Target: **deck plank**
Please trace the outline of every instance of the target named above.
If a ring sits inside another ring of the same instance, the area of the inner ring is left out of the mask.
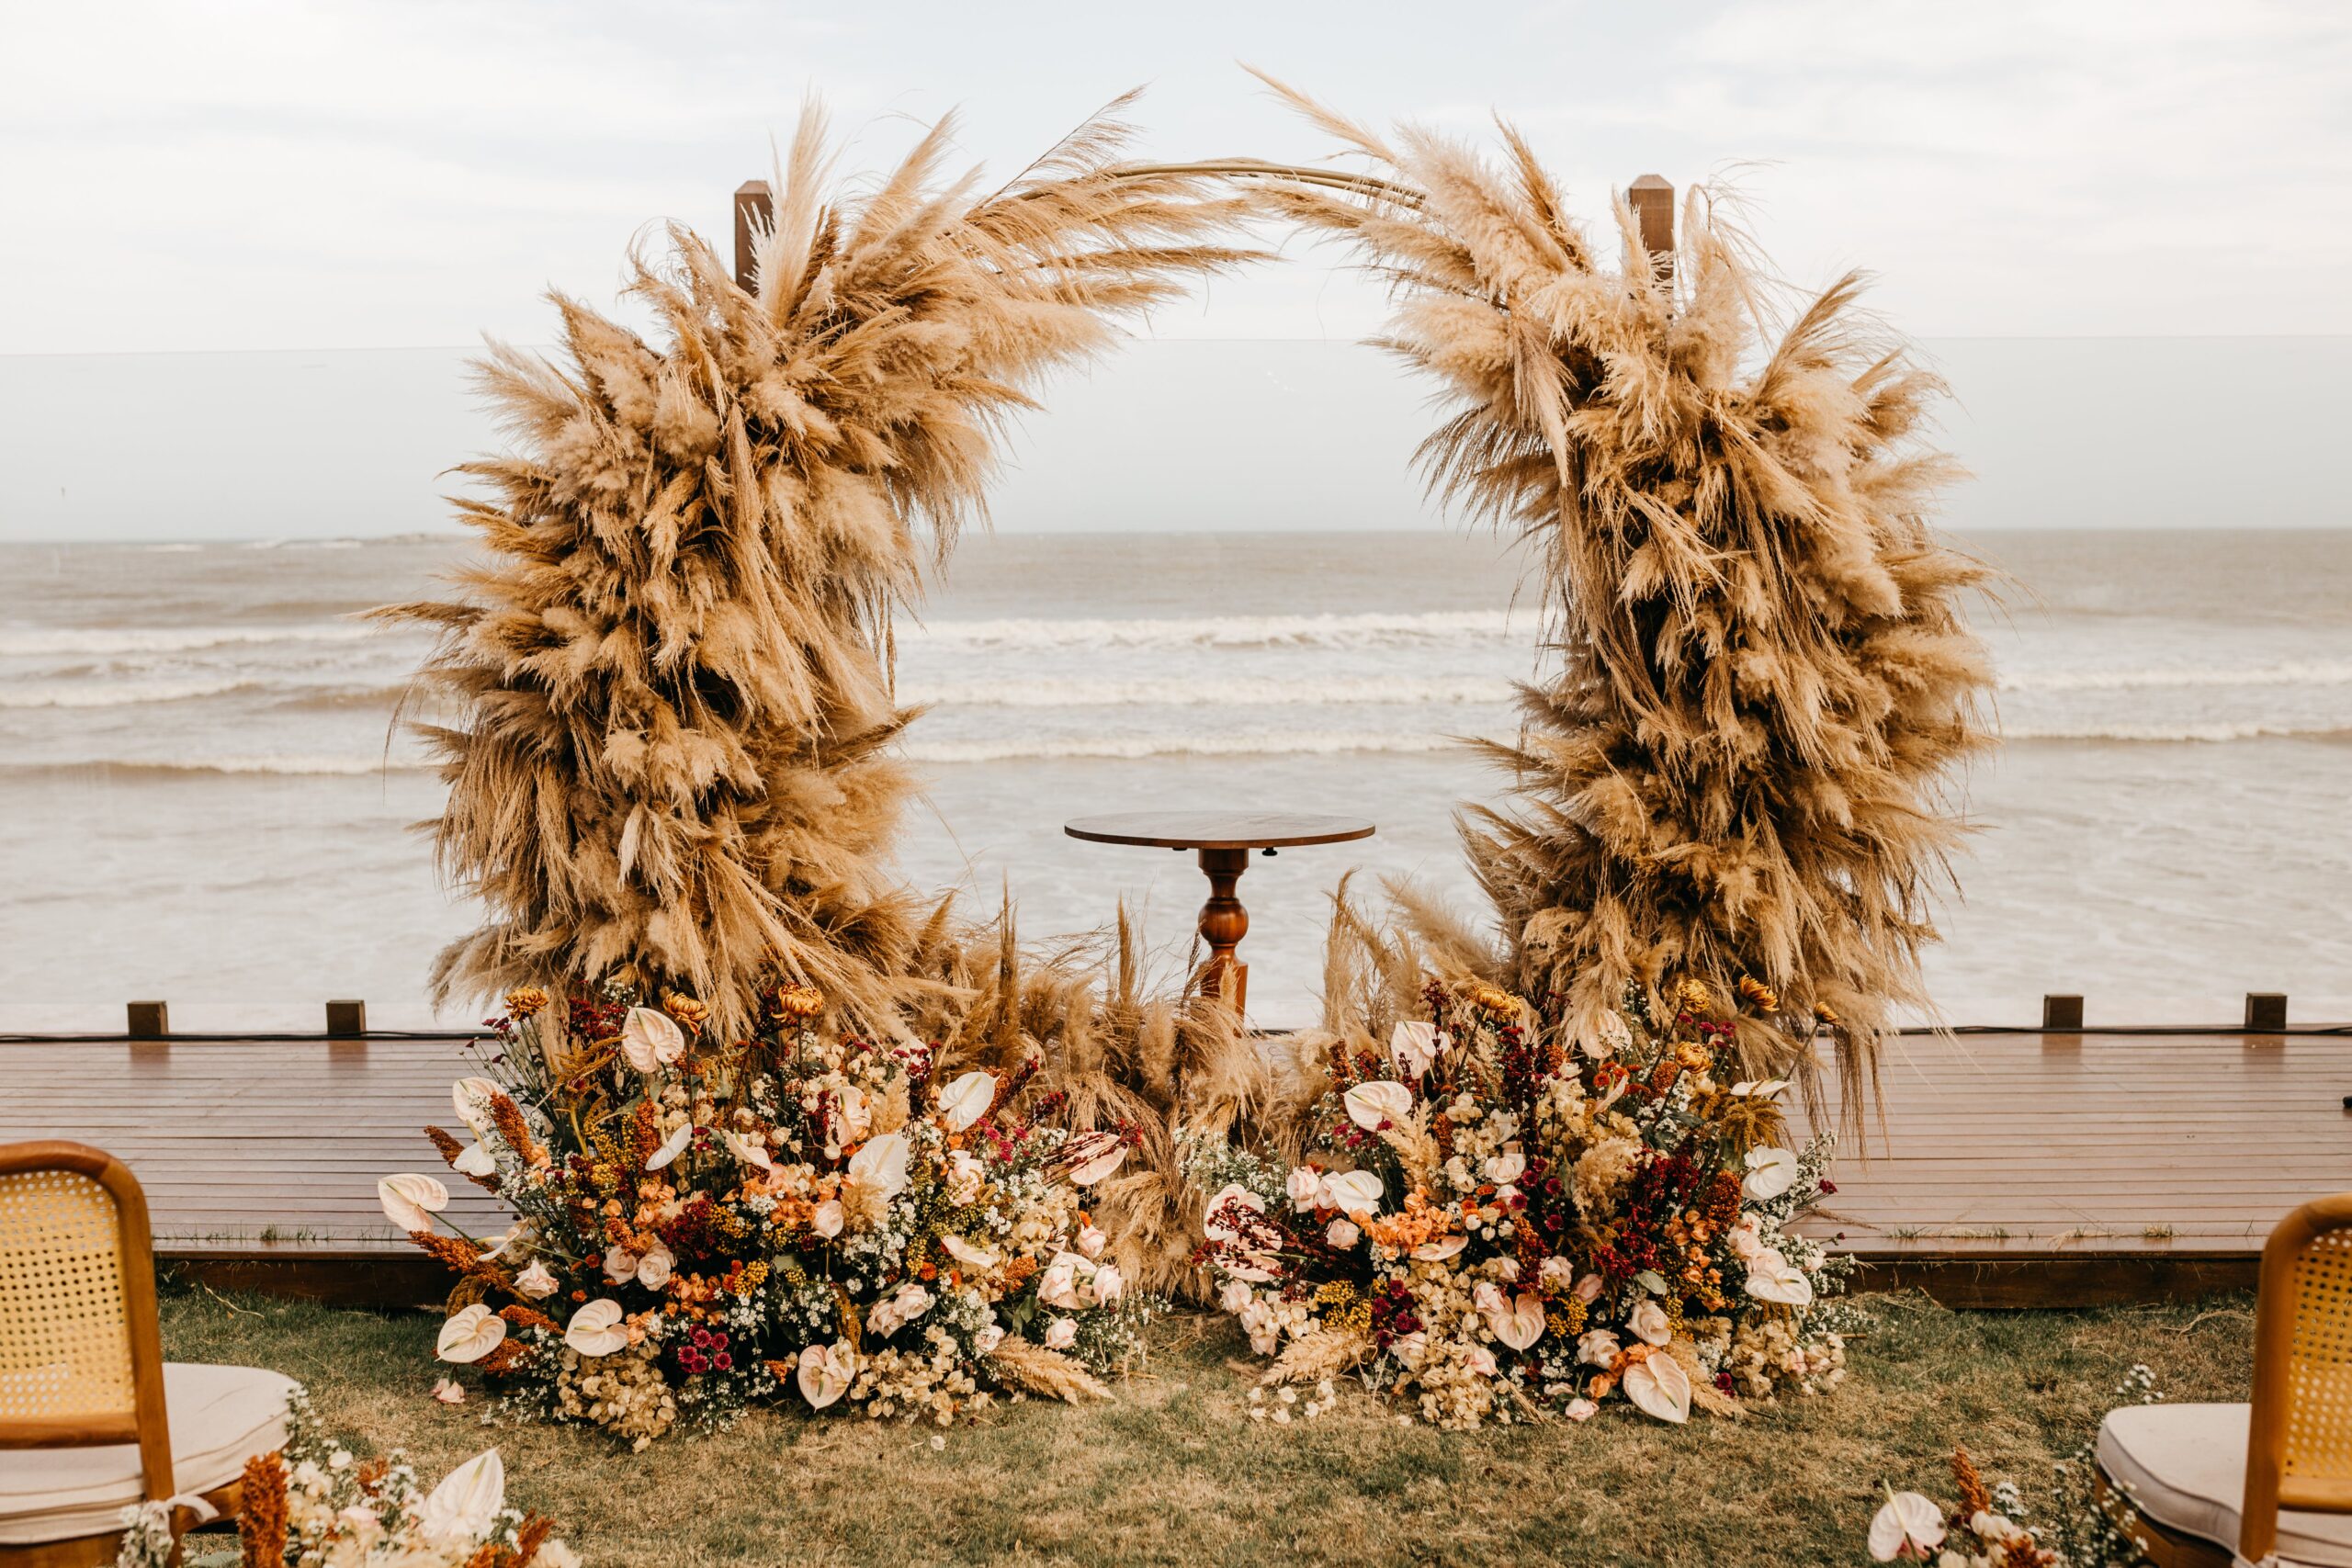
[[[1882,1070],[1883,1108],[1869,1118],[1865,1148],[1840,1156],[1836,1192],[1815,1231],[1858,1257],[1873,1283],[1920,1283],[1966,1305],[2052,1304],[2245,1284],[2270,1226],[2305,1198],[2352,1188],[2352,1037],[2154,1034],[2049,1035],[2025,1032],[1896,1040]],[[431,1269],[384,1219],[373,1191],[378,1176],[405,1170],[442,1171],[421,1127],[451,1122],[448,1083],[476,1067],[477,1044],[462,1040],[373,1039],[362,1041],[0,1043],[0,1140],[72,1136],[122,1156],[147,1188],[161,1254],[233,1283],[288,1283],[307,1292],[424,1300],[434,1284]],[[450,1217],[477,1235],[503,1226],[489,1197],[452,1178]]]

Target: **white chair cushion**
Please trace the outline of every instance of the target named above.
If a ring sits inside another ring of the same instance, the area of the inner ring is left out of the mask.
[[[2234,1553],[2239,1542],[2250,1407],[2237,1404],[2151,1404],[2113,1409],[2102,1423],[2097,1441],[2097,1461],[2145,1517],[2170,1529],[2212,1542]],[[2277,1556],[2290,1563],[2323,1568],[2352,1568],[2352,1517],[2282,1511],[2278,1518]]]
[[[164,1369],[175,1484],[179,1494],[193,1496],[236,1482],[249,1458],[281,1448],[286,1438],[286,1401],[295,1383],[277,1372],[251,1368],[169,1363]],[[0,1451],[0,1547],[73,1540],[118,1530],[122,1508],[146,1500],[136,1445]]]

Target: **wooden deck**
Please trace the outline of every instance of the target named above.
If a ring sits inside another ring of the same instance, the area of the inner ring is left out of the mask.
[[[1819,1232],[1841,1235],[1872,1285],[1922,1284],[1954,1305],[2083,1304],[2252,1286],[2261,1244],[2279,1217],[2308,1198],[2352,1188],[2352,1035],[2308,1031],[2277,1035],[2153,1031],[1903,1036],[1892,1041],[1882,1068],[1883,1118],[1872,1116],[1864,1147],[1843,1150]]]
[[[2279,1036],[2147,1032],[1904,1037],[1893,1043],[1883,1073],[1884,1113],[1863,1151],[1844,1150],[1822,1231],[1859,1256],[1868,1286],[1923,1285],[1954,1305],[2084,1304],[2249,1285],[2264,1235],[2304,1198],[2352,1188],[2352,1035],[2301,1032]],[[384,1221],[373,1188],[381,1174],[441,1168],[420,1127],[453,1122],[447,1086],[469,1068],[469,1041],[374,1037],[364,1040],[0,1043],[0,1141],[63,1136],[96,1144],[122,1156],[148,1188],[160,1255],[218,1285],[259,1286],[343,1300],[431,1302],[446,1280]],[[453,1179],[451,1216],[478,1235],[502,1227],[486,1196]]]
[[[447,1170],[421,1131],[427,1122],[456,1128],[449,1085],[475,1068],[470,1040],[376,1038],[345,1041],[79,1041],[64,1043],[0,1043],[0,1142],[61,1136],[96,1145],[120,1156],[140,1179],[149,1199],[158,1256],[220,1287],[263,1288],[333,1300],[418,1303],[438,1300],[448,1285],[447,1271],[420,1254],[387,1222],[374,1191],[379,1177],[401,1171],[432,1172],[451,1187],[450,1217],[478,1236],[504,1227],[490,1197]]]

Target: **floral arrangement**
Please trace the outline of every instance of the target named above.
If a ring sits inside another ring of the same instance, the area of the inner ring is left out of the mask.
[[[1329,1087],[1308,1112],[1306,1163],[1288,1168],[1202,1139],[1187,1146],[1193,1179],[1210,1193],[1200,1258],[1260,1355],[1273,1358],[1267,1382],[1317,1384],[1349,1371],[1446,1428],[1556,1415],[1582,1421],[1613,1397],[1667,1422],[1683,1422],[1693,1404],[1726,1410],[1789,1390],[1820,1393],[1843,1380],[1843,1342],[1823,1303],[1849,1267],[1786,1227],[1825,1192],[1829,1139],[1817,1137],[1801,1154],[1779,1146],[1781,1081],[1730,1081],[1736,1029],[1695,982],[1675,987],[1665,1004],[1637,993],[1581,1042],[1556,1018],[1491,985],[1463,981],[1427,987],[1428,1020],[1399,1022],[1385,1053],[1335,1044],[1329,1053]]]
[[[452,1169],[502,1198],[517,1218],[502,1238],[447,1235],[435,1228],[448,1194],[437,1179],[411,1172],[379,1182],[386,1213],[462,1279],[436,1347],[441,1360],[477,1369],[511,1409],[542,1418],[594,1424],[640,1449],[682,1420],[721,1427],[751,1402],[794,1396],[818,1411],[843,1404],[875,1416],[948,1422],[1001,1393],[1079,1399],[1108,1395],[1102,1380],[1134,1359],[1154,1303],[1127,1288],[1088,1211],[1085,1190],[1118,1169],[1129,1146],[1119,1132],[1073,1134],[1012,1110],[1033,1070],[969,1072],[935,1083],[932,1048],[822,1030],[823,998],[804,985],[766,988],[753,1038],[723,1043],[706,1035],[707,1009],[674,992],[646,1007],[629,980],[554,1008],[536,987],[510,992],[488,1075],[458,1081],[452,1100],[473,1142],[427,1129]]]
[[[1885,1500],[1870,1523],[1866,1544],[1871,1562],[1925,1562],[1938,1568],[2136,1568],[2149,1561],[2153,1545],[2130,1498],[2109,1490],[2098,1481],[2094,1436],[2053,1466],[2047,1507],[2039,1523],[2029,1523],[2019,1490],[2007,1481],[1987,1490],[1966,1450],[1956,1450],[1951,1462],[1959,1501],[1950,1509],[1922,1493],[1884,1488]],[[2145,1365],[2133,1365],[2112,1392],[2119,1398],[2147,1404],[2161,1400],[2154,1371]]]
[[[581,1557],[553,1534],[551,1521],[505,1506],[503,1465],[494,1449],[460,1464],[428,1493],[400,1453],[364,1461],[319,1433],[306,1393],[298,1388],[289,1401],[288,1438],[283,1449],[248,1461],[242,1480],[239,1529],[242,1568],[580,1568]],[[116,1568],[164,1568],[179,1559],[170,1518],[175,1500],[129,1508]]]
[[[1951,1461],[1960,1500],[1948,1516],[1940,1506],[1920,1493],[1890,1491],[1869,1528],[1868,1549],[1872,1562],[1932,1561],[1939,1568],[2053,1568],[2062,1559],[2041,1544],[2035,1533],[2019,1521],[2023,1513],[2021,1495],[2008,1481],[1988,1491],[1965,1450],[1956,1450]]]

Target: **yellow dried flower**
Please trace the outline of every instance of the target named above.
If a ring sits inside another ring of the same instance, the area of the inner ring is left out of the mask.
[[[813,1018],[823,1010],[824,996],[814,987],[802,984],[783,987],[776,996],[776,1011],[780,1017],[797,1019]]]
[[[710,1009],[707,1004],[690,996],[670,991],[662,998],[662,1010],[682,1024],[699,1029],[709,1016]]]
[[[531,1017],[542,1010],[549,1004],[548,994],[543,988],[534,986],[525,986],[514,988],[506,993],[503,999],[509,1016],[518,1021]]]
[[[1505,1019],[1516,1016],[1520,1010],[1519,998],[1495,987],[1480,985],[1474,989],[1471,999],[1476,1006],[1493,1016]]]
[[[1741,997],[1764,1012],[1778,1011],[1780,1003],[1777,993],[1770,987],[1750,976],[1743,976],[1737,983],[1737,989]]]
[[[1838,1025],[1841,1021],[1837,1013],[1825,1004],[1815,1003],[1813,1009],[1815,1017],[1821,1024],[1832,1026]]]
[[[1702,982],[1693,977],[1685,977],[1678,986],[1677,994],[1679,1006],[1687,1010],[1702,1011],[1711,1009],[1713,1002],[1712,991]]]

